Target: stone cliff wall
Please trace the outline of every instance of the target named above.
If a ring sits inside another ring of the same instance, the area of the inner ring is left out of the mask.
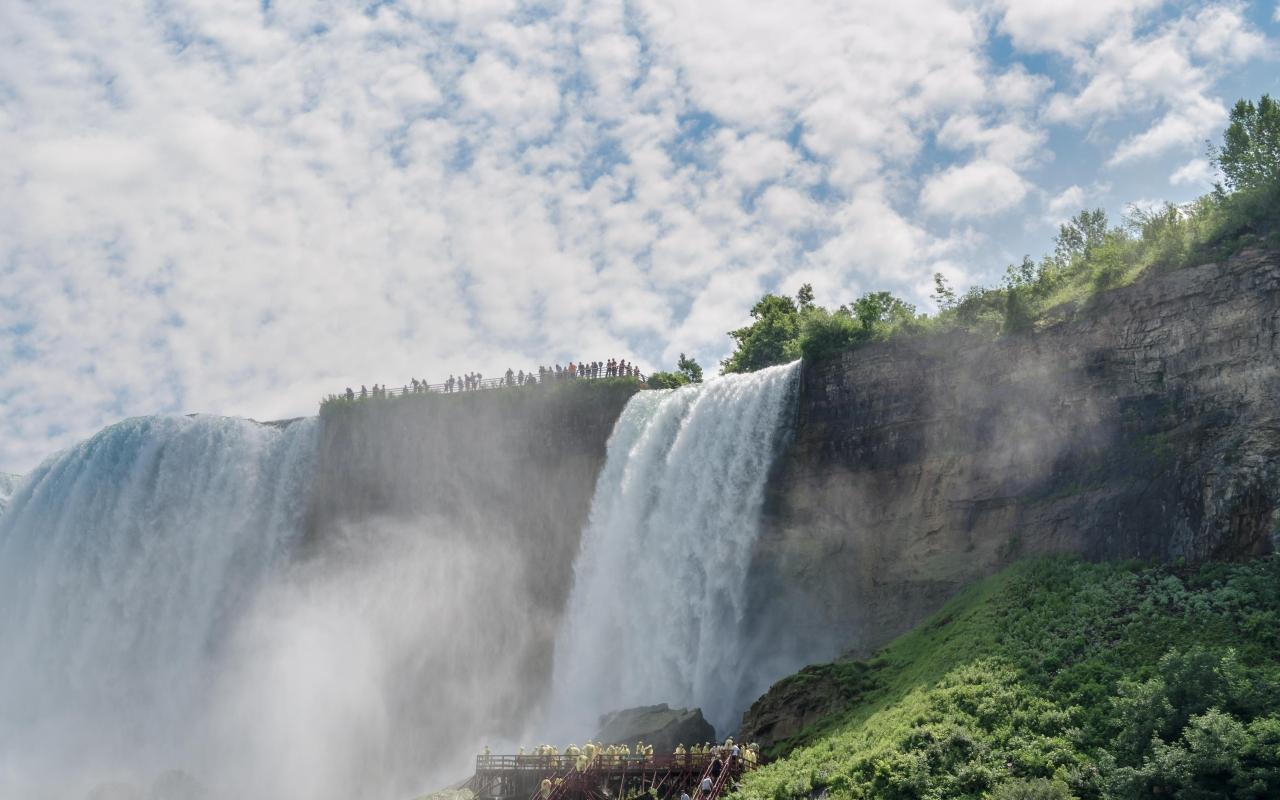
[[[395,657],[384,683],[410,687],[416,701],[392,712],[407,718],[398,729],[419,731],[411,745],[435,751],[441,766],[466,757],[479,736],[514,735],[542,696],[549,678],[554,639],[571,583],[573,563],[613,424],[638,384],[602,381],[445,395],[418,395],[335,406],[323,414],[317,468],[301,568],[324,575],[364,569],[361,580],[331,580],[359,609],[389,602],[407,622],[390,626]],[[368,584],[384,578],[399,587],[389,595]]]
[[[537,585],[529,588],[539,605],[559,613],[572,573],[572,563],[614,423],[638,385],[624,382],[580,384],[440,395],[436,394],[357,403],[323,419],[316,485],[308,527],[308,539],[321,541],[332,526],[373,518],[391,518],[408,522],[431,520],[433,536],[464,534],[506,551],[520,553]]]
[[[762,600],[757,615],[761,630],[775,629],[808,658],[830,657],[838,643],[864,654],[921,620],[964,585],[1019,557],[1066,552],[1093,558],[1175,559],[1240,558],[1271,551],[1280,490],[1276,456],[1280,453],[1280,253],[1248,252],[1227,262],[1153,276],[1096,298],[1091,307],[1033,333],[990,339],[962,336],[909,339],[864,347],[806,367],[793,440],[776,469],[755,564]]]

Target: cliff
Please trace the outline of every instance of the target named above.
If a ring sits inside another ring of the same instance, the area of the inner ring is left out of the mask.
[[[1044,330],[994,340],[970,336],[920,337],[867,346],[806,367],[792,442],[776,468],[755,560],[756,628],[809,660],[832,656],[839,641],[864,654],[917,623],[965,585],[1019,558],[1069,552],[1093,559],[1177,560],[1242,559],[1274,549],[1274,514],[1280,499],[1275,456],[1280,452],[1280,383],[1277,332],[1280,321],[1280,254],[1253,250],[1219,263],[1157,275],[1096,297],[1087,309],[1069,309]]]
[[[332,404],[323,410],[304,557],[298,569],[324,587],[316,595],[336,598],[342,613],[355,615],[353,648],[389,654],[377,665],[382,703],[400,736],[386,747],[405,763],[425,762],[443,778],[463,771],[480,745],[498,735],[515,736],[545,692],[554,640],[572,578],[573,562],[614,421],[639,385],[629,381],[601,381],[444,395],[436,394]]]

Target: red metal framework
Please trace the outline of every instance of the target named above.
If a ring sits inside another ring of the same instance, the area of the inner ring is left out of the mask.
[[[475,774],[466,785],[480,800],[619,800],[625,797],[652,792],[659,800],[672,800],[685,790],[693,800],[715,800],[750,766],[741,759],[717,758],[709,754],[680,754],[647,756],[598,755],[588,763],[578,757],[564,756],[478,756]],[[712,778],[712,792],[703,795],[698,788],[704,778]],[[550,788],[544,791],[543,780],[550,781]],[[717,761],[720,765],[719,773],[714,770]]]

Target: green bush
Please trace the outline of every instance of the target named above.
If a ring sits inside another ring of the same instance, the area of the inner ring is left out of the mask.
[[[688,384],[690,380],[684,375],[677,372],[664,372],[661,371],[652,373],[647,379],[646,384],[650,389],[674,389]]]
[[[862,324],[845,311],[828,312],[823,308],[805,315],[800,330],[800,347],[803,357],[809,360],[823,358],[848,349],[866,338]]]
[[[990,795],[990,800],[1077,800],[1066,784],[1060,781],[1045,779],[1016,779],[1000,784]]]
[[[1245,564],[1210,564],[1193,571],[1054,559],[1020,563],[966,590],[931,619],[860,664],[859,687],[848,705],[791,740],[792,748],[773,751],[776,761],[743,778],[742,797],[781,800],[823,790],[853,799],[920,798],[939,800],[1016,797],[1121,800],[1136,798],[1280,798],[1280,650],[1272,622],[1280,610],[1280,558],[1272,557]],[[781,684],[789,693],[803,689],[802,676],[823,674],[810,669]],[[860,662],[837,662],[843,671]]]

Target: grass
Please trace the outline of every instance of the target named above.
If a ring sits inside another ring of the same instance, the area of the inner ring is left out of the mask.
[[[774,748],[775,762],[745,778],[738,795],[749,798],[790,798],[826,794],[833,798],[987,798],[1003,793],[1010,797],[1099,798],[1160,797],[1266,797],[1280,794],[1280,732],[1272,746],[1270,725],[1280,731],[1280,559],[1275,557],[1241,565],[1209,565],[1194,571],[1123,564],[1094,565],[1064,558],[1024,562],[967,589],[934,617],[860,664],[860,679],[869,688],[860,701]],[[1241,763],[1225,778],[1201,764],[1204,746],[1192,747],[1198,726],[1235,726],[1243,731],[1232,746]],[[1214,698],[1217,707],[1235,710],[1219,719],[1201,698]],[[1252,785],[1212,789],[1213,781],[1245,780]]]

